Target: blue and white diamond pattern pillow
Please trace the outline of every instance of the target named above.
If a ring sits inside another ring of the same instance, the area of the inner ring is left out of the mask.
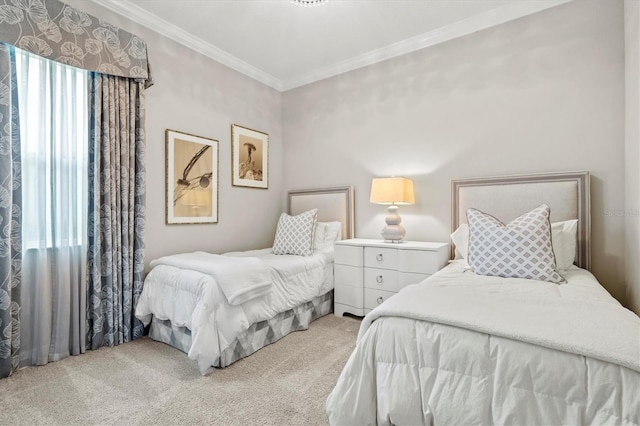
[[[285,213],[281,213],[277,226],[276,234],[272,252],[277,255],[291,255],[310,256],[313,252],[314,233],[317,219],[317,209],[313,209],[295,216],[291,216]]]
[[[467,209],[467,217],[470,237],[468,262],[473,272],[480,275],[496,276],[508,278],[524,278],[556,283],[562,283],[567,281],[556,271],[556,263],[551,240],[550,207],[544,204],[522,215],[506,225],[494,217],[475,209]]]

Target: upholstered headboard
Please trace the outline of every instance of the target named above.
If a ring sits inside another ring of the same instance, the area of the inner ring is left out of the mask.
[[[319,189],[301,190],[293,190],[288,192],[288,210],[289,214],[294,215],[316,208],[318,209],[317,217],[320,222],[339,221],[342,223],[342,239],[349,239],[354,237],[355,230],[354,225],[354,191],[352,186]]]
[[[589,270],[591,262],[590,247],[591,224],[590,219],[590,172],[562,172],[558,173],[452,180],[452,230],[457,229],[460,224],[467,222],[466,215],[467,208],[474,208],[490,214],[506,223],[526,212],[544,203],[551,207],[551,222],[578,219],[578,226],[576,263],[579,267]]]

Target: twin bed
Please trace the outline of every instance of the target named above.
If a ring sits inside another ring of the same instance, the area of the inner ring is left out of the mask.
[[[169,256],[154,260],[151,264],[152,268],[145,280],[143,291],[136,308],[136,317],[150,327],[149,334],[151,338],[168,344],[188,354],[189,358],[195,360],[202,374],[207,374],[215,367],[225,367],[294,331],[307,329],[310,322],[333,311],[333,252],[332,241],[322,245],[323,235],[315,234],[317,248],[311,256],[274,255],[271,249],[227,253],[221,257],[202,252]],[[317,208],[318,223],[339,223],[340,238],[353,238],[353,187],[334,188],[289,192],[288,213],[294,215]],[[244,286],[235,286],[237,279],[244,279]],[[270,284],[267,291],[263,291],[266,283]]]
[[[613,299],[590,273],[589,175],[585,172],[453,181],[452,230],[467,221],[467,209],[473,208],[487,212],[505,223],[543,203],[550,205],[551,223],[578,223],[573,237],[576,266],[569,265],[562,272],[567,282],[559,284],[528,279],[475,275],[460,252],[451,264],[421,283],[407,287],[366,316],[360,329],[357,345],[326,404],[330,424],[640,424],[640,319]],[[554,240],[554,251],[561,252]]]

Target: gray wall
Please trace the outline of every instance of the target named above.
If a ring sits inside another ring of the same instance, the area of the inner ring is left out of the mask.
[[[624,271],[625,218],[606,216],[604,211],[624,208],[625,181],[623,1],[579,0],[483,31],[284,93],[283,107],[283,157],[285,186],[316,187],[353,184],[356,191],[356,236],[377,238],[384,223],[385,207],[368,203],[371,177],[401,175],[414,179],[417,204],[400,208],[408,239],[447,241],[450,233],[450,180],[455,178],[587,169],[592,173],[593,272],[616,298],[625,301]]]
[[[626,15],[621,1],[579,0],[516,21],[281,94],[94,3],[83,0],[67,0],[69,4],[140,35],[147,41],[156,85],[147,91],[147,261],[164,254],[202,249],[215,252],[270,246],[287,189],[351,184],[356,187],[356,235],[377,238],[384,223],[385,207],[368,203],[370,179],[377,176],[404,175],[415,179],[418,204],[400,208],[409,239],[447,241],[450,230],[450,180],[454,178],[567,170],[588,170],[592,171],[594,273],[613,294],[640,313],[639,231],[638,216],[607,214],[615,211],[636,212],[640,201],[638,138],[638,1],[628,0]],[[164,130],[169,128],[220,140],[220,208],[218,225],[165,225]],[[270,134],[270,190],[231,187],[230,178],[230,123],[242,124]],[[627,23],[626,103],[628,118],[625,129],[625,76],[623,15]]]
[[[267,247],[272,245],[276,222],[282,208],[282,94],[173,41],[106,9],[85,0],[66,0],[67,3],[140,36],[147,42],[155,85],[146,91],[147,123],[147,194],[146,263],[158,256],[180,252],[199,250],[218,252],[243,249]],[[195,225],[165,225],[165,132],[167,128],[215,139],[220,142],[219,157],[219,224]],[[232,122],[269,133],[270,149],[269,190],[231,187],[231,127]]]
[[[626,193],[625,213],[626,233],[626,275],[628,290],[628,304],[635,312],[640,314],[640,171],[640,3],[636,0],[625,0],[624,6],[625,26],[625,51],[626,85],[625,89],[626,103],[625,139],[626,143],[625,151],[626,175],[625,183]]]

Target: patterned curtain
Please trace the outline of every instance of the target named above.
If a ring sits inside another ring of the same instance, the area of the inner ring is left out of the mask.
[[[112,346],[141,337],[144,325],[134,317],[134,309],[142,290],[144,270],[145,172],[144,83],[125,78],[92,73],[89,89],[91,99],[89,169],[89,237],[87,297],[87,346],[93,350],[103,345]]]
[[[18,99],[15,54],[13,47],[0,43],[0,378],[9,376],[19,366],[20,332],[20,289],[22,260],[21,247],[21,224],[22,220],[21,203],[21,176],[19,123],[17,99]]]
[[[57,0],[0,0],[0,378],[10,375],[19,365],[22,219],[20,143],[14,46],[48,59],[92,71],[89,83],[91,102],[89,162],[89,206],[87,280],[87,348],[94,348],[126,342],[142,335],[142,325],[134,316],[134,308],[142,288],[144,265],[143,243],[145,190],[144,152],[145,148],[144,113],[144,89],[152,85],[145,41],[136,36]]]
[[[146,44],[142,39],[108,23],[56,0],[0,0],[0,41],[7,43],[48,59],[88,70],[106,74],[146,80],[146,87],[151,86]]]

